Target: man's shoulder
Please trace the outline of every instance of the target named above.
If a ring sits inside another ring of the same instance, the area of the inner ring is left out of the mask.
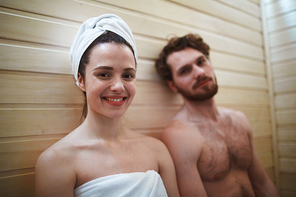
[[[170,124],[166,126],[163,132],[166,133],[176,134],[180,134],[188,131],[191,129],[189,125],[185,122],[179,119],[174,119],[169,123]]]
[[[222,107],[217,108],[219,109],[220,114],[222,114],[226,117],[238,119],[244,119],[246,120],[247,118],[245,114],[241,111],[233,109]]]
[[[179,144],[183,142],[185,143],[193,139],[200,141],[200,137],[198,132],[191,126],[190,126],[188,122],[185,122],[181,120],[177,119],[173,119],[169,124],[163,131],[161,135],[161,139],[166,145],[168,141],[177,143]]]

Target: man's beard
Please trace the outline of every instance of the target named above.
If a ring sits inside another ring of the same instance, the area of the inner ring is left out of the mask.
[[[204,101],[213,97],[218,91],[218,87],[217,83],[213,83],[210,87],[208,85],[204,86],[201,89],[205,92],[201,93],[197,93],[193,94],[188,91],[182,89],[177,86],[176,87],[179,93],[183,95],[187,100],[192,101]],[[211,81],[213,81],[213,78],[209,77],[203,77],[203,78],[199,80],[193,85],[193,89],[195,89],[201,81],[208,79]],[[215,80],[216,81],[216,77]]]

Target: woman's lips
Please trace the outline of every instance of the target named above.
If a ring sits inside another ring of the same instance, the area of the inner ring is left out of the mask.
[[[103,97],[103,101],[104,100],[110,105],[115,106],[119,106],[123,105],[125,101],[127,98],[128,97]]]

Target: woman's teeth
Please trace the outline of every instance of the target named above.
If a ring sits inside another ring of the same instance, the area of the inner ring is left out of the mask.
[[[111,101],[118,102],[123,100],[123,98],[117,99],[107,98],[108,101]]]

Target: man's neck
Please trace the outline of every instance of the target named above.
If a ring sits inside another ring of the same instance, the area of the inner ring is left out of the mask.
[[[207,120],[217,121],[218,119],[219,113],[218,108],[215,102],[214,98],[208,99],[204,101],[190,101],[186,99],[183,98],[184,102],[184,104],[182,110],[183,111],[187,114],[187,118],[190,122],[194,122],[204,120],[206,119]]]

